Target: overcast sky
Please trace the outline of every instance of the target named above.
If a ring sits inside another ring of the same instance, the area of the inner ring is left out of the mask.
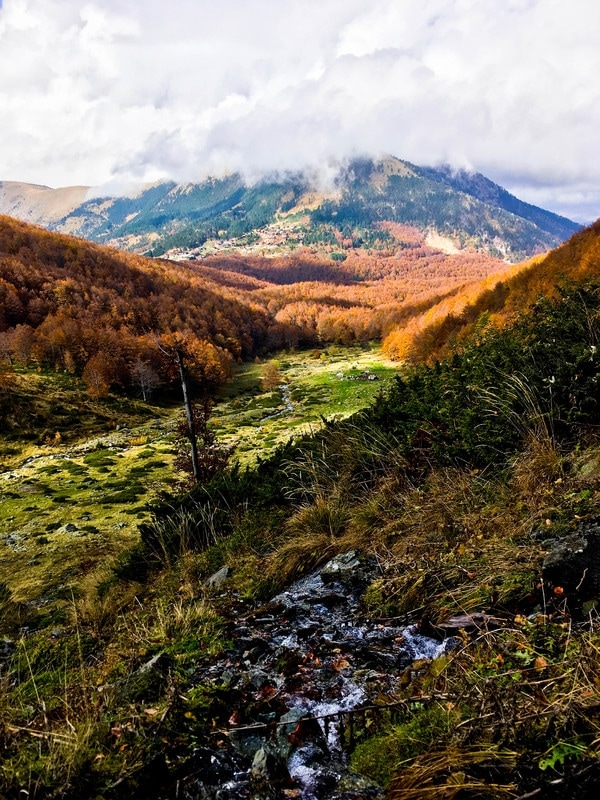
[[[585,222],[600,217],[600,2],[594,0],[265,0],[0,0],[0,180],[18,180],[54,186],[113,184],[170,177],[183,182],[238,169],[253,177],[271,170],[294,170],[356,155],[390,153],[419,164],[449,163],[479,170],[524,199]]]

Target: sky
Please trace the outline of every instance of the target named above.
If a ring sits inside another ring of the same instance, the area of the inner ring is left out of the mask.
[[[90,185],[117,192],[135,183],[170,178],[183,182],[240,170],[252,181],[269,172],[310,169],[326,180],[338,162],[354,156],[392,154],[417,164],[446,164],[480,171],[525,200],[586,223],[600,216],[600,2],[594,0],[285,0],[77,0],[0,0],[0,178],[53,186]]]

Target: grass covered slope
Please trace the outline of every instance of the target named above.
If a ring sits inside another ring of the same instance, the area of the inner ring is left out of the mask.
[[[228,648],[227,626],[242,606],[248,608],[333,555],[353,549],[376,559],[382,569],[366,593],[365,606],[383,626],[394,617],[418,619],[424,630],[441,632],[451,616],[482,613],[473,633],[465,622],[458,647],[439,661],[415,663],[398,678],[397,696],[405,711],[392,722],[383,716],[361,731],[351,759],[355,769],[386,785],[393,800],[423,797],[548,797],[591,796],[600,771],[600,642],[594,593],[584,599],[542,579],[543,560],[550,543],[600,516],[600,443],[598,439],[600,288],[592,283],[565,290],[557,299],[540,301],[514,325],[482,332],[445,362],[412,368],[394,382],[372,409],[344,421],[329,422],[321,432],[282,448],[252,468],[226,471],[208,484],[154,508],[153,520],[141,528],[141,543],[115,561],[92,572],[56,618],[27,633],[15,631],[13,622],[24,610],[6,587],[2,595],[4,630],[13,640],[6,648],[0,728],[4,749],[1,790],[10,796],[23,787],[34,797],[150,797],[176,768],[179,776],[197,748],[225,729],[231,711],[226,690],[187,683],[196,663]],[[211,594],[202,581],[224,563],[236,569],[228,588]],[[162,653],[169,668],[144,679],[139,668]]]

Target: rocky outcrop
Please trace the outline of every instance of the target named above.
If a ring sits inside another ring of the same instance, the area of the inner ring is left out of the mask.
[[[579,614],[585,611],[589,604],[600,601],[600,520],[582,522],[577,531],[554,541],[543,563],[543,580],[556,597],[560,598],[564,596],[572,613]]]

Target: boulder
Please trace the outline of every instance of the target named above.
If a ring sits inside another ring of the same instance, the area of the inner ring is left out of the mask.
[[[231,568],[227,566],[224,566],[207,579],[204,583],[204,587],[212,589],[220,589],[226,581],[231,576]]]
[[[580,611],[584,603],[600,600],[600,520],[582,522],[577,531],[558,539],[544,559],[542,574],[544,581],[558,597],[565,596],[572,612]]]
[[[354,586],[366,580],[367,574],[356,551],[353,550],[339,555],[327,563],[320,571],[320,577],[324,584],[339,582],[346,586]]]
[[[279,781],[286,781],[289,777],[285,759],[282,755],[272,743],[268,743],[255,752],[251,770],[252,778],[256,781],[264,781],[268,783]]]

